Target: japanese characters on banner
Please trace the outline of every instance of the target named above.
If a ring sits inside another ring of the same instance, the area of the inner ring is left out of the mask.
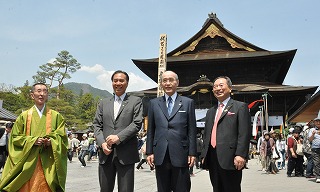
[[[158,84],[157,93],[157,97],[163,96],[164,94],[164,92],[161,86],[161,77],[162,73],[166,71],[167,63],[167,35],[165,34],[160,34],[160,46],[159,51],[158,68]]]

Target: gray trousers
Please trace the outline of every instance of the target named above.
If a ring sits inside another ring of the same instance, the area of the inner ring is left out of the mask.
[[[318,179],[320,179],[320,149],[315,150],[313,149],[312,148],[312,153],[314,165],[314,169],[313,171],[317,178]]]

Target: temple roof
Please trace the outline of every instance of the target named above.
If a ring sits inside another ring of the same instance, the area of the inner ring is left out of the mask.
[[[271,94],[286,94],[284,95],[296,94],[299,92],[303,93],[307,93],[311,94],[315,92],[315,90],[319,87],[315,86],[294,86],[286,85],[270,84],[266,85],[256,84],[251,84],[247,83],[249,84],[236,84],[232,85],[232,93],[235,94],[248,94],[265,93],[267,92]],[[204,92],[208,92],[212,91],[212,89],[213,83],[209,81],[199,81],[195,83],[188,86],[182,87],[177,87],[177,90],[178,94],[187,95],[192,95],[193,91]],[[157,94],[157,89],[156,87],[154,88],[136,92],[132,92],[130,93],[139,96],[148,95],[152,96],[156,96]]]
[[[289,69],[297,49],[284,51],[269,51],[252,44],[242,39],[225,29],[215,14],[209,14],[209,17],[201,29],[192,37],[184,43],[172,51],[167,54],[167,70],[175,71],[179,76],[181,86],[186,86],[197,80],[200,75],[205,75],[212,79],[218,76],[225,75],[229,76],[235,84],[248,83],[267,83],[282,84]],[[158,58],[152,58],[150,59],[133,59],[133,61],[138,68],[157,83],[158,65]]]
[[[320,91],[319,91],[315,94],[309,99],[297,110],[288,118],[288,122],[308,122],[312,120],[317,117],[318,113],[320,113]]]
[[[0,110],[0,120],[6,120],[15,121],[17,117],[15,114],[1,107]]]
[[[207,19],[199,32],[197,33],[187,41],[169,53],[168,52],[168,56],[177,56],[183,54],[198,52],[207,52],[205,51],[213,52],[228,51],[226,52],[233,51],[268,51],[263,49],[244,40],[227,30],[220,21],[214,13],[209,13]]]

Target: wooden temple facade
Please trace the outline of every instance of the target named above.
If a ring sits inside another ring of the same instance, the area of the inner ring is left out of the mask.
[[[207,109],[217,102],[212,92],[213,79],[219,76],[228,76],[231,78],[233,85],[232,97],[237,100],[243,101],[247,103],[262,99],[262,95],[267,94],[268,102],[268,112],[270,116],[280,116],[284,117],[293,113],[317,90],[317,86],[301,86],[283,85],[283,82],[289,69],[297,49],[282,51],[269,51],[252,44],[238,37],[226,29],[215,14],[209,14],[208,18],[199,32],[177,48],[167,54],[167,70],[171,70],[177,73],[179,77],[179,82],[178,93],[194,99],[195,103],[197,109]],[[152,58],[150,59],[133,59],[134,64],[149,77],[157,83],[158,76],[158,58]],[[157,92],[156,88],[153,89],[132,93],[134,94],[143,97],[144,103],[147,107],[148,100],[157,96]],[[260,109],[254,106],[250,111],[252,116]]]

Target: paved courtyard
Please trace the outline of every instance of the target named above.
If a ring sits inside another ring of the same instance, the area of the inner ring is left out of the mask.
[[[286,170],[281,170],[277,175],[269,174],[269,175],[261,171],[261,169],[257,159],[249,160],[248,167],[250,168],[243,171],[242,192],[268,192],[272,191],[289,192],[295,191],[296,192],[305,192],[303,191],[314,192],[320,190],[320,183],[315,183],[315,179],[307,179],[303,177],[292,177],[290,178],[286,177]],[[88,162],[88,166],[84,168],[80,167],[80,163],[75,157],[73,163],[68,163],[68,171],[66,189],[67,192],[99,192],[98,169],[98,162],[95,160]],[[156,185],[155,174],[151,172],[146,164],[143,164],[144,169],[135,172],[135,192],[157,192]],[[194,169],[195,176],[191,177],[192,187],[191,191],[194,192],[212,191],[211,183],[209,179],[208,172],[204,170]],[[114,191],[117,191],[116,186]]]

